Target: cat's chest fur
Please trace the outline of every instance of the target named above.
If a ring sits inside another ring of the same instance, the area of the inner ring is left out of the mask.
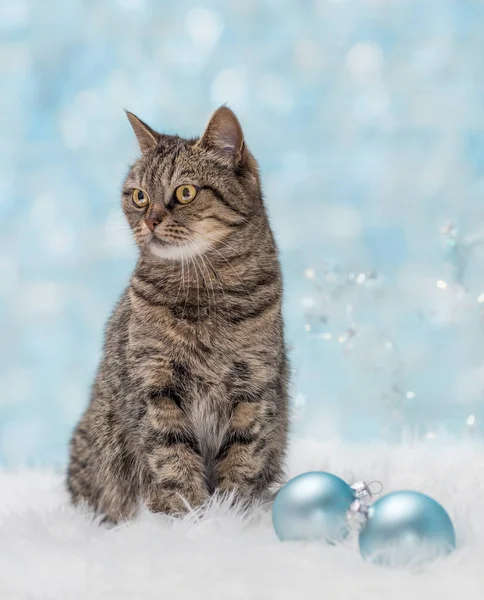
[[[242,366],[247,364],[243,359],[250,359],[246,355],[241,358],[241,352],[237,353],[227,347],[213,355],[209,361],[200,366],[195,359],[191,363],[191,373],[186,376],[184,387],[186,391],[183,408],[199,443],[203,455],[210,458],[217,453],[221,446],[229,425],[229,421],[241,392],[251,385]]]
[[[207,458],[211,458],[219,449],[221,445],[228,425],[230,413],[228,403],[221,398],[215,390],[211,390],[206,396],[196,396],[188,399],[188,404],[186,412],[195,436],[199,444],[202,454]]]
[[[221,445],[226,432],[233,407],[232,391],[234,386],[233,365],[237,359],[233,349],[224,343],[225,338],[213,329],[208,339],[206,332],[201,331],[198,346],[192,330],[188,339],[178,327],[176,336],[167,336],[166,321],[163,325],[151,326],[149,334],[145,327],[133,327],[130,337],[132,347],[150,347],[149,355],[144,361],[137,375],[141,375],[145,385],[151,389],[162,389],[166,387],[176,390],[176,395],[179,400],[179,407],[187,421],[192,432],[197,440],[203,455],[209,458],[216,454]]]

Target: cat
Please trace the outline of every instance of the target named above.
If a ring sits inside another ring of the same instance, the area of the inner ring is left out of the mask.
[[[203,504],[216,490],[242,503],[266,500],[283,478],[288,429],[288,366],[281,309],[283,287],[278,253],[263,202],[257,162],[246,145],[238,118],[226,105],[215,110],[201,138],[189,139],[158,133],[130,112],[126,112],[142,154],[129,170],[122,191],[122,207],[140,252],[132,277],[106,326],[103,353],[92,389],[90,402],[71,438],[67,484],[73,504],[84,504],[112,524],[132,519],[142,502],[152,511],[178,515]]]

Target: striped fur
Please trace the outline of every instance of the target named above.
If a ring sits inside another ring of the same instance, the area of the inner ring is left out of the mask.
[[[67,483],[74,503],[86,503],[112,523],[132,518],[142,500],[152,511],[176,514],[203,503],[215,490],[235,493],[237,500],[248,501],[268,498],[271,487],[281,481],[288,428],[287,367],[281,311],[282,281],[276,247],[264,208],[257,166],[243,139],[239,123],[230,109],[223,107],[214,113],[203,136],[197,141],[159,134],[129,113],[143,156],[130,168],[123,187],[122,204],[141,254],[128,286],[107,324],[103,355],[92,390],[90,403],[73,434]],[[198,189],[198,196],[189,205],[178,205],[173,198],[176,186],[193,183]],[[133,188],[145,190],[151,201],[147,209],[137,208],[132,201]],[[144,220],[155,217],[160,223],[151,232]]]

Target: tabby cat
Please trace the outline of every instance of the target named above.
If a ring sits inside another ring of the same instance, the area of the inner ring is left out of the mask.
[[[205,502],[215,490],[229,493],[238,502],[268,499],[275,484],[281,481],[288,428],[288,372],[281,312],[282,282],[277,250],[264,207],[257,163],[246,145],[238,118],[224,105],[215,112],[199,140],[159,134],[130,112],[126,113],[141,149],[141,156],[129,170],[122,191],[122,206],[139,248],[139,258],[129,284],[107,324],[103,354],[92,390],[91,400],[72,437],[67,485],[74,503],[86,504],[109,522],[117,523],[133,517],[141,501],[152,511],[178,515]]]

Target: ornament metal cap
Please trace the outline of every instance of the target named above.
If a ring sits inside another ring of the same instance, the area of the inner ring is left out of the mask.
[[[355,499],[351,504],[345,516],[346,522],[350,525],[356,525],[356,527],[360,528],[367,522],[369,506],[372,503],[374,496],[380,495],[383,490],[383,484],[378,481],[373,481],[367,484],[365,481],[357,481],[350,487],[354,492]]]

